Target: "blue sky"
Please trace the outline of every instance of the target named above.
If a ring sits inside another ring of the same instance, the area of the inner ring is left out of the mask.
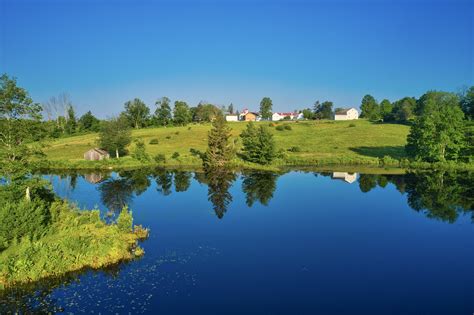
[[[62,92],[69,92],[80,115],[89,109],[102,118],[121,112],[124,102],[135,97],[142,98],[152,109],[156,99],[163,96],[187,101],[192,107],[202,100],[222,105],[232,103],[239,109],[246,107],[256,110],[262,97],[272,97],[275,110],[291,110],[312,106],[315,100],[332,100],[336,107],[358,106],[363,95],[370,93],[379,100],[387,98],[393,101],[404,96],[418,96],[430,89],[456,91],[464,85],[474,85],[474,1],[354,1],[90,1],[0,0],[0,71],[17,77],[20,85],[28,89],[35,101],[42,102]]]

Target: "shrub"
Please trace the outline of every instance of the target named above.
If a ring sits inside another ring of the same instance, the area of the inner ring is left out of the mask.
[[[171,139],[171,136],[167,135],[169,136],[164,137],[167,139]]]
[[[287,130],[292,130],[292,127],[291,126],[287,124],[287,125],[284,126],[284,129]]]
[[[176,130],[175,135],[179,135],[179,133],[181,132],[177,131]]]
[[[126,206],[121,210],[121,212],[117,219],[117,225],[120,231],[124,232],[128,232],[132,231],[133,219],[131,212],[130,212]]]
[[[190,125],[188,128],[188,130],[191,130],[192,129]]]
[[[280,125],[278,125],[278,127],[277,125],[275,129],[278,131],[284,131],[285,130],[284,126]]]
[[[351,123],[351,125],[350,123],[348,127],[356,127],[356,124],[355,123]]]
[[[154,159],[156,163],[165,163],[166,161],[166,156],[164,154],[160,153],[156,154],[158,155],[155,155]]]
[[[143,140],[139,139],[137,139],[133,142],[135,142],[135,148],[133,152],[132,153],[132,157],[137,160],[142,161],[142,162],[149,161],[149,156],[146,152],[145,144],[144,144]]]
[[[274,127],[277,125],[274,123],[269,123],[269,127]]]
[[[178,152],[174,152],[172,155],[172,158],[175,159],[179,158],[180,154]]]
[[[151,139],[149,143],[151,145],[155,145],[159,144],[159,140],[156,138],[152,139]]]
[[[288,151],[293,152],[300,152],[302,151],[300,147],[296,146],[294,146],[290,148],[289,147]]]

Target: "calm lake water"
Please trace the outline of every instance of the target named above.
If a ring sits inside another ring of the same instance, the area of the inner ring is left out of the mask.
[[[82,208],[99,208],[111,221],[124,203],[133,210],[135,222],[151,229],[150,238],[141,244],[146,255],[141,259],[99,272],[85,272],[42,284],[34,293],[18,290],[2,297],[3,311],[18,309],[28,312],[102,313],[205,314],[472,314],[474,310],[474,174],[441,172],[398,175],[373,175],[332,172],[325,173],[294,171],[283,173],[256,172],[207,174],[183,171],[156,170],[103,174],[80,174],[47,175],[59,195],[77,203]]]

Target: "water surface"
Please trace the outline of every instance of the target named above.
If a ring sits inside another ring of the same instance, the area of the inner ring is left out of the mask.
[[[471,314],[474,310],[474,231],[473,218],[474,174],[441,172],[398,175],[374,175],[333,172],[326,173],[293,171],[284,173],[256,172],[209,174],[159,169],[106,174],[76,174],[46,175],[59,195],[77,203],[79,207],[87,209],[98,208],[111,221],[125,203],[132,209],[136,224],[141,224],[151,229],[150,238],[141,245],[146,251],[142,259],[97,272],[88,271],[42,284],[35,292],[18,290],[2,297],[3,311],[18,309],[28,312],[102,313],[223,314]]]

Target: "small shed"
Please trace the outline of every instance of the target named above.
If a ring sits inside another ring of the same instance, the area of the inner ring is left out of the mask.
[[[233,121],[237,121],[239,120],[237,115],[226,115],[226,121],[230,122]]]
[[[340,109],[334,112],[334,120],[354,120],[358,119],[359,115],[358,111],[354,108],[349,108],[345,109]]]
[[[101,149],[95,148],[94,149],[90,149],[90,150],[84,153],[84,159],[87,160],[96,160],[94,161],[108,159],[110,158],[110,154],[106,151]]]

